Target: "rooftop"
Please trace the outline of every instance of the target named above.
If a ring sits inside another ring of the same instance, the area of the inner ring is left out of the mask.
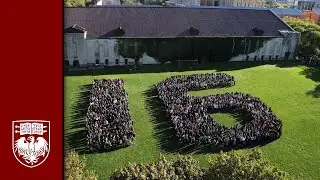
[[[84,28],[87,32],[87,38],[111,38],[115,37],[120,38],[164,38],[195,37],[249,37],[258,35],[251,29],[258,28],[263,30],[263,36],[274,37],[282,37],[278,30],[292,30],[289,26],[284,23],[281,19],[268,9],[250,9],[228,8],[204,8],[172,7],[166,7],[148,6],[147,8],[143,6],[106,6],[102,7],[78,8],[64,8],[65,18],[65,30],[75,25]],[[190,32],[191,27],[200,31],[196,35]],[[121,37],[119,37],[119,28],[121,28]]]

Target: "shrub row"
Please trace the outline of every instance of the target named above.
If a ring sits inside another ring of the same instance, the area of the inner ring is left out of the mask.
[[[128,96],[124,88],[124,81],[121,79],[115,79],[113,80],[95,80],[90,91],[91,95],[90,96],[89,104],[86,121],[86,125],[88,130],[88,134],[87,138],[89,147],[93,150],[97,151],[117,148],[127,146],[131,144],[135,138],[135,134],[132,127],[132,121],[129,113],[128,100]]]
[[[246,155],[241,155],[231,151],[227,153],[221,153],[210,162],[209,168],[201,168],[196,160],[189,156],[179,156],[173,159],[168,160],[161,156],[158,161],[151,164],[131,164],[118,170],[111,176],[110,180],[183,180],[234,180],[242,180],[246,179],[259,180],[284,180],[289,178],[287,173],[282,171],[277,168],[270,165],[269,162],[262,158],[261,151],[256,150],[254,149]]]

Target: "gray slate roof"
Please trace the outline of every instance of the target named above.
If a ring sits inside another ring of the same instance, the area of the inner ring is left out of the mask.
[[[235,37],[239,36],[244,37],[256,36],[252,28],[256,27],[264,30],[263,36],[282,37],[278,30],[293,30],[288,26],[270,10],[238,9],[214,8],[163,7],[124,6],[106,6],[102,7],[78,8],[64,8],[65,17],[64,26],[65,30],[75,25],[82,27],[87,31],[87,38],[109,38],[116,37],[116,29],[120,27],[126,32],[119,38],[167,38],[188,37],[192,36],[189,30],[190,26],[199,29],[199,34],[195,37],[226,37],[231,36]]]

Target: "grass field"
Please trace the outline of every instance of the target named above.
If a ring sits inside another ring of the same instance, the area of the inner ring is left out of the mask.
[[[166,72],[154,71],[148,68],[143,72],[137,74],[128,72],[125,74],[121,71],[87,73],[82,75],[79,73],[65,76],[65,151],[73,149],[86,156],[88,169],[95,170],[100,179],[106,179],[118,168],[130,162],[152,162],[162,153],[170,158],[178,153],[185,154],[191,154],[204,166],[208,165],[207,156],[214,156],[214,152],[186,148],[181,146],[173,135],[173,129],[169,122],[164,118],[163,111],[154,93],[151,89],[155,84],[172,75],[183,74],[204,73],[218,71],[223,71],[235,77],[236,85],[229,88],[202,90],[190,94],[199,96],[236,91],[247,93],[260,98],[264,102],[271,107],[273,111],[283,122],[283,132],[280,139],[261,147],[263,154],[271,163],[286,171],[295,179],[320,179],[320,80],[320,71],[311,69],[301,66],[258,65],[244,64],[243,65],[225,64],[217,65],[213,68],[206,67],[205,70],[177,72]],[[102,153],[86,153],[85,139],[84,120],[87,106],[88,86],[95,79],[102,78],[124,78],[126,91],[129,95],[129,106],[134,125],[134,130],[137,135],[134,145],[114,151]],[[224,120],[230,124],[235,123],[228,115],[218,115],[219,122]],[[112,75],[98,75],[108,73]],[[247,150],[238,150],[242,153]]]

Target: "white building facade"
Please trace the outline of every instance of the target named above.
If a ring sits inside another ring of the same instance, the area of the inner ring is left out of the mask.
[[[71,67],[92,66],[110,66],[131,65],[136,63],[143,64],[156,64],[173,60],[215,59],[214,61],[221,58],[224,60],[235,61],[281,60],[292,59],[296,53],[300,40],[300,33],[295,31],[284,22],[270,10],[263,10],[212,8],[200,8],[130,7],[95,7],[91,8],[66,8],[65,12],[67,14],[64,32],[64,60],[65,64]],[[236,21],[229,21],[232,16],[237,17]]]
[[[135,64],[135,59],[127,57],[122,57],[118,50],[118,43],[117,39],[86,39],[86,32],[82,33],[64,33],[64,56],[65,64],[69,64],[72,68],[73,66],[77,67],[96,66],[114,66],[127,65],[131,65]],[[139,59],[139,64],[158,64],[158,61],[144,53]]]

